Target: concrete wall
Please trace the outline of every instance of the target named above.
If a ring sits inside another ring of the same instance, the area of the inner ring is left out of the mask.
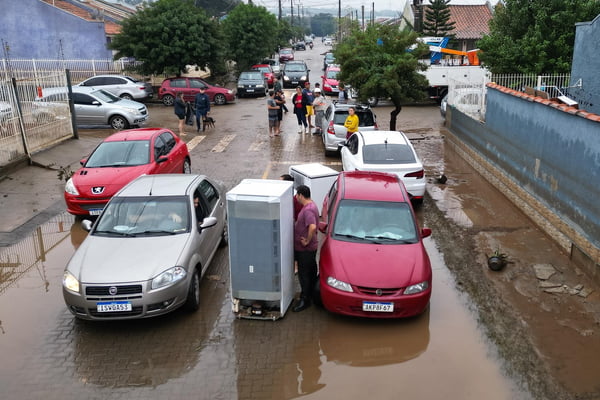
[[[1,11],[0,16],[0,37],[9,47],[8,54],[0,54],[0,58],[16,59],[20,58],[35,59],[111,59],[113,53],[106,48],[106,37],[103,23],[88,21],[70,14],[51,5],[38,0],[0,0]]]
[[[516,194],[515,201],[522,208],[531,208],[527,213],[541,226],[550,232],[567,251],[584,253],[594,267],[590,269],[594,274],[600,274],[597,267],[600,263],[600,116],[589,113],[495,85],[488,84],[486,122],[480,122],[452,107],[447,123],[451,133],[477,157],[492,167],[503,179],[505,187]]]
[[[593,21],[576,24],[576,32],[570,85],[574,85],[581,79],[582,88],[569,88],[569,96],[578,102],[581,108],[600,115],[600,79],[598,75],[600,70],[600,46],[598,42],[600,38],[600,14]]]

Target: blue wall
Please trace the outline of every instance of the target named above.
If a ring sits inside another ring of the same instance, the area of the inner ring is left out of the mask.
[[[103,22],[91,22],[72,15],[64,11],[38,0],[0,0],[0,37],[10,48],[8,55],[10,59],[26,58],[31,59],[112,59],[112,52],[106,48],[106,36]],[[3,52],[0,58],[6,58]]]
[[[600,114],[600,79],[599,75],[600,67],[600,45],[598,41],[600,40],[600,14],[592,22],[576,23],[576,32],[570,85],[575,85],[581,78],[582,88],[569,88],[569,96],[578,102],[581,108],[596,114]]]
[[[554,108],[539,102],[529,100],[488,86],[485,124],[477,121],[453,108],[451,113],[450,130],[462,141],[506,174],[522,188],[543,204],[595,247],[600,250],[600,122]]]

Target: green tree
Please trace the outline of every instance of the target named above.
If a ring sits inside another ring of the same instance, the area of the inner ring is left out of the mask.
[[[228,50],[228,54],[230,58],[236,61],[238,70],[243,70],[260,60],[271,55],[277,47],[279,41],[278,32],[278,23],[274,14],[268,12],[265,7],[248,4],[240,4],[223,20],[222,25]]]
[[[423,34],[427,36],[452,36],[448,34],[453,30],[455,26],[454,22],[450,22],[450,18],[451,14],[448,5],[451,0],[429,0],[430,4],[425,7],[425,19],[423,22]]]
[[[195,5],[198,7],[203,8],[208,15],[217,16],[217,17],[227,13],[231,10],[236,6],[242,2],[239,0],[195,0]]]
[[[311,31],[317,36],[325,36],[334,34],[336,31],[336,22],[331,14],[320,13],[311,17]]]
[[[112,41],[110,48],[117,51],[115,59],[123,57],[132,57],[144,63],[138,68],[141,73],[148,74],[179,74],[186,71],[186,65],[196,65],[202,68],[219,69],[223,62],[218,24],[210,20],[202,9],[195,7],[192,0],[160,0],[140,10],[134,15],[123,22],[121,32]]]
[[[575,38],[575,24],[579,22],[590,21],[600,14],[600,2],[596,0],[505,0],[504,5],[498,4],[493,18],[490,23],[490,34],[483,37],[478,43],[480,59],[492,73],[529,73],[533,74],[564,73],[570,72]]]
[[[401,110],[401,103],[423,100],[426,96],[425,91],[428,85],[425,76],[417,72],[427,69],[426,65],[417,61],[429,54],[428,46],[417,41],[417,33],[406,31],[399,31],[397,27],[382,25],[374,25],[368,27],[365,31],[355,30],[338,45],[334,53],[341,70],[339,77],[340,81],[349,84],[358,91],[360,101],[365,101],[371,97],[390,98],[395,107],[391,113],[390,130],[396,130],[396,119]]]

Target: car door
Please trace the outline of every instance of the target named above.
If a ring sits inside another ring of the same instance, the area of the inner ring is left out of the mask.
[[[82,125],[91,124],[106,124],[107,122],[103,116],[101,108],[102,108],[102,104],[95,98],[87,94],[73,92],[73,99],[77,125],[78,124]]]
[[[201,88],[205,89],[205,93],[208,95],[211,102],[213,101],[215,93],[212,91],[206,83],[199,79],[190,79],[189,84],[190,82],[190,87],[193,92],[194,97],[198,94]]]
[[[183,93],[185,102],[193,102],[195,94],[192,89],[188,86],[187,78],[176,78],[170,80],[169,84],[172,91],[172,95],[175,97],[177,93]]]
[[[104,85],[107,85],[103,88],[118,97],[127,92],[127,87],[128,81],[123,78],[114,76],[116,77],[106,77]]]
[[[153,174],[162,174],[170,172],[171,164],[169,160],[159,163],[158,160],[161,157],[166,156],[168,159],[169,153],[168,145],[164,139],[161,135],[154,136],[153,151],[154,163]]]
[[[201,258],[204,272],[217,249],[221,239],[225,223],[225,205],[219,194],[218,190],[208,180],[203,179],[194,191],[194,198],[199,200],[198,206],[194,207],[195,217],[197,222],[196,231],[199,236],[199,251]],[[200,225],[204,219],[209,216],[217,218],[217,224],[211,227],[200,229]]]
[[[184,161],[183,147],[176,148],[176,140],[171,132],[162,132],[159,137],[164,144],[165,142],[164,151],[164,155],[168,156],[168,161],[164,162],[165,166],[165,173],[180,173],[183,169],[183,159]]]
[[[360,163],[358,159],[359,139],[359,134],[354,134],[346,141],[346,145],[341,150],[341,155],[343,167],[343,170],[348,171],[353,171],[357,169]]]

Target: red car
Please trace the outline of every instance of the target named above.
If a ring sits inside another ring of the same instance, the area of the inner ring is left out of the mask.
[[[293,61],[294,59],[294,51],[290,48],[283,48],[279,50],[279,59],[280,63],[284,63],[288,61]]]
[[[274,83],[274,74],[272,68],[270,64],[256,64],[251,66],[251,70],[258,70],[262,72],[267,81],[269,87],[273,87]]]
[[[340,71],[340,67],[331,65],[326,68],[325,75],[321,76],[322,80],[322,90],[325,95],[337,95],[339,92],[338,84],[339,84],[337,77]]]
[[[319,223],[319,230],[326,235],[321,244],[319,266],[320,273],[318,291],[324,307],[330,312],[353,316],[376,318],[394,318],[415,316],[424,312],[430,301],[432,282],[432,271],[429,258],[422,241],[432,233],[428,228],[419,229],[409,196],[401,181],[396,175],[371,171],[344,171],[339,174],[323,204],[323,221]]]
[[[162,128],[142,128],[140,129],[123,130],[109,136],[95,148],[88,158],[81,161],[82,168],[78,169],[66,183],[64,195],[68,213],[82,216],[99,215],[110,198],[129,182],[141,175],[173,173],[191,173],[191,165],[187,145],[176,135],[168,129]]]
[[[179,77],[168,78],[163,81],[158,92],[158,98],[162,101],[165,106],[172,106],[177,93],[183,92],[185,101],[193,102],[195,97],[199,93],[200,88],[204,88],[206,93],[209,97],[211,102],[217,105],[221,105],[235,101],[235,92],[226,88],[211,85],[199,78]]]

